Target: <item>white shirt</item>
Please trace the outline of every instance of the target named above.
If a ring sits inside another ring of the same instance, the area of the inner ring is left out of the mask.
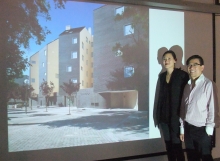
[[[218,105],[217,96],[215,91],[214,82],[213,82],[207,78],[202,74],[201,74],[199,78],[196,80],[194,88],[192,90],[192,83],[190,79],[185,87],[182,99],[180,110],[180,122],[181,124],[180,129],[180,133],[184,135],[184,121],[188,122],[188,123],[198,127],[206,126],[206,131],[208,135],[212,135],[213,134],[213,130],[219,120],[218,119],[218,113],[219,109]]]

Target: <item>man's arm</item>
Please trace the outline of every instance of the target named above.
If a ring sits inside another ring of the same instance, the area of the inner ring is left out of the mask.
[[[214,128],[215,124],[215,117],[217,110],[216,112],[216,108],[218,108],[217,96],[215,88],[215,85],[214,82],[210,83],[208,87],[207,88],[206,94],[207,93],[209,97],[207,104],[207,110],[208,110],[206,125],[206,133],[209,135],[213,135]]]

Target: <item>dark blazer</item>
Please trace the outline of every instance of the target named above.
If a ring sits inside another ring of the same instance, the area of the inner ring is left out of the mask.
[[[173,72],[170,80],[171,86],[171,93],[170,108],[171,110],[170,117],[171,115],[170,120],[171,128],[176,131],[176,130],[179,131],[179,120],[180,106],[183,92],[184,88],[187,83],[189,79],[189,74],[184,71],[180,69],[176,69],[176,67]],[[158,125],[160,120],[160,113],[163,95],[166,93],[163,93],[164,89],[164,84],[166,81],[166,76],[167,72],[164,72],[160,74],[158,79],[159,83],[159,91],[157,104],[156,109],[156,125]]]

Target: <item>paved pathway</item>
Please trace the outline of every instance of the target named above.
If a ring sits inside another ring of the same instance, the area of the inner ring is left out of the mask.
[[[109,143],[126,141],[147,139],[149,137],[148,132],[148,112],[141,112],[131,109],[95,109],[87,108],[79,109],[72,107],[69,115],[69,107],[49,107],[46,112],[45,107],[33,107],[32,111],[29,107],[26,114],[25,109],[8,109],[8,122],[9,148],[9,152],[32,150],[56,148],[78,146]]]

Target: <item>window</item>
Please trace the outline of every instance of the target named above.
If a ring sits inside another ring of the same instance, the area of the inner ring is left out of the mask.
[[[46,57],[47,53],[46,50],[44,50],[44,54]]]
[[[46,76],[47,74],[45,71],[44,75]]]
[[[93,57],[93,52],[91,52],[91,57]]]
[[[73,78],[71,79],[72,83],[77,83],[77,79]]]
[[[32,78],[31,81],[33,84],[35,82],[35,78]]]
[[[82,79],[82,86],[84,86],[84,81]]]
[[[125,66],[124,69],[124,76],[125,78],[132,77],[134,74],[134,67],[132,66]]]
[[[86,54],[88,54],[88,49],[86,49]]]
[[[88,44],[88,38],[86,36],[86,41]]]
[[[84,49],[84,43],[82,41],[82,49]]]
[[[91,63],[91,67],[93,67],[93,63]]]
[[[122,51],[118,49],[115,53],[115,55],[116,57],[124,55],[123,54],[123,52]]]
[[[73,38],[72,40],[72,44],[77,44],[77,38]]]
[[[76,59],[77,57],[77,52],[72,52],[71,55],[71,59]]]
[[[129,35],[134,33],[134,27],[133,29],[132,25],[129,24],[129,25],[124,26],[124,33],[125,37],[127,35]]]
[[[71,72],[72,71],[72,67],[71,66],[67,66],[69,67],[66,67],[66,71],[68,72]]]
[[[42,66],[43,68],[45,65],[43,61]]]
[[[83,67],[81,65],[81,70],[83,70]]]
[[[118,15],[116,14],[121,15],[124,13],[124,6],[120,7],[115,9],[115,15]]]
[[[88,60],[86,60],[86,65],[88,65]]]
[[[82,54],[82,62],[84,60],[84,56]]]

